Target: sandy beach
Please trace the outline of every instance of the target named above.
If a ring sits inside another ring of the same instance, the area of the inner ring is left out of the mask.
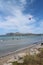
[[[32,49],[36,48],[40,48],[40,44],[31,44],[30,46],[20,49],[16,51],[12,52],[7,55],[0,57],[0,65],[4,65],[2,64],[7,63],[8,59],[9,60],[16,55],[16,56],[21,53],[26,53],[27,54],[28,53],[29,54],[31,48],[34,48]]]

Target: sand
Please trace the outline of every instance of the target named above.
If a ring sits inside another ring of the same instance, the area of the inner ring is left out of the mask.
[[[28,54],[27,53],[29,54],[31,48],[40,48],[40,44],[31,44],[31,45],[25,48],[20,49],[16,51],[12,52],[5,56],[0,57],[0,65],[4,65],[2,64],[7,63],[7,61],[11,59],[12,56],[13,58],[16,54],[17,57],[17,54],[24,53]]]

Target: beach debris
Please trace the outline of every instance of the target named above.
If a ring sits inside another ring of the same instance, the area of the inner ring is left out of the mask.
[[[43,45],[43,43],[40,44]]]

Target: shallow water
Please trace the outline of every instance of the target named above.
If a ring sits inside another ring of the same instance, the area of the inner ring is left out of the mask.
[[[10,37],[6,36],[8,37],[0,37],[0,57],[5,55],[9,53],[17,50],[25,47],[30,46],[28,45],[36,42],[41,41],[41,37],[43,41],[43,35],[42,37],[40,36],[8,36]]]

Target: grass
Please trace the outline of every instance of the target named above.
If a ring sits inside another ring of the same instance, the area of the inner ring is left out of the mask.
[[[43,65],[43,48],[41,48],[40,51],[40,53],[36,55],[36,54],[32,56],[33,55],[27,55],[23,58],[24,60],[24,62],[22,63],[13,62],[12,64],[15,65]]]
[[[17,65],[17,62],[13,62],[12,65]]]

